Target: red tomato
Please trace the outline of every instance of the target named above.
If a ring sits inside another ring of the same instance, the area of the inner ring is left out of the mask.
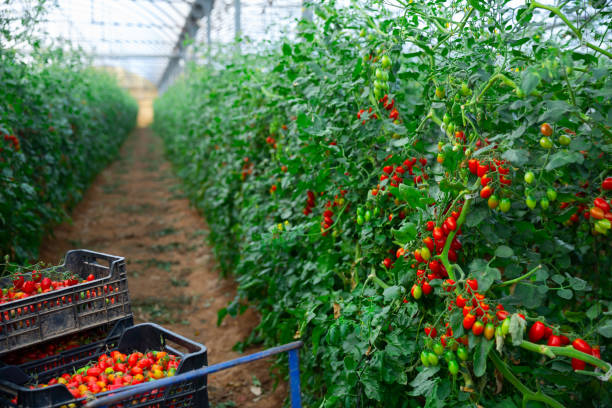
[[[610,210],[610,206],[603,198],[599,197],[597,197],[596,199],[595,197],[594,204],[595,206],[601,209],[605,212],[609,212]]]
[[[463,321],[463,327],[467,330],[471,330],[474,325],[476,320],[476,316],[470,313],[469,313],[465,315]],[[481,325],[483,324],[481,323],[480,323]]]
[[[462,296],[464,295],[458,295],[456,301],[456,303],[457,307],[462,308],[465,306],[467,301],[465,297]]]
[[[602,183],[601,185],[601,189],[604,190],[612,190],[612,177],[607,177]]]
[[[488,199],[493,193],[494,190],[488,185],[487,185],[481,189],[480,193],[480,197],[484,199]]]
[[[476,279],[468,279],[466,280],[466,284],[469,288],[468,287],[468,291],[472,290],[473,291],[477,291],[478,289],[478,283]]]
[[[560,336],[555,335],[551,335],[548,339],[547,344],[548,346],[561,347],[562,345],[562,341]]]
[[[579,351],[583,352],[587,354],[592,354],[592,349],[590,345],[585,341],[579,338],[575,340],[572,343],[573,348]]]
[[[541,340],[544,336],[545,330],[545,326],[542,322],[538,321],[531,326],[531,327],[529,331],[529,340],[532,342],[537,342]]]

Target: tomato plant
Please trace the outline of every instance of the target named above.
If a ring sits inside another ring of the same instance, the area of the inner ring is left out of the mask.
[[[195,66],[155,103],[155,126],[193,202],[206,215],[220,269],[237,277],[239,296],[218,314],[220,318],[242,312],[249,304],[261,311],[262,321],[249,340],[274,344],[300,338],[307,343],[302,360],[308,406],[521,406],[536,403],[557,407],[568,406],[612,403],[608,381],[612,320],[610,316],[610,213],[602,202],[611,203],[610,158],[612,134],[608,119],[611,100],[610,52],[599,45],[611,36],[599,28],[610,25],[610,13],[595,13],[588,23],[577,26],[572,17],[581,4],[570,0],[559,7],[533,2],[514,8],[505,1],[452,1],[401,2],[401,14],[392,14],[377,1],[364,8],[343,9],[328,1],[316,6],[316,23],[300,22],[295,37],[255,53],[213,58],[214,64]],[[567,346],[578,337],[592,348],[578,347]],[[541,22],[555,20],[555,29],[547,30]]]
[[[21,21],[23,30],[17,33],[11,32],[8,18],[0,14],[0,161],[0,252],[20,261],[36,259],[41,238],[50,227],[66,219],[67,213],[80,199],[94,176],[107,165],[117,152],[121,143],[135,124],[138,104],[117,83],[115,79],[101,70],[89,68],[78,51],[69,52],[59,47],[42,48],[40,40],[28,35],[37,19],[26,17]],[[27,54],[14,47],[14,43],[25,44],[32,50]]]

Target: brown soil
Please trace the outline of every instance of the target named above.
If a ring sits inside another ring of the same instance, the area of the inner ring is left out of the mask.
[[[209,365],[241,356],[231,349],[236,343],[245,339],[260,320],[258,314],[251,308],[237,318],[228,317],[217,327],[217,311],[226,305],[236,295],[236,284],[230,279],[221,279],[216,270],[212,251],[206,244],[207,226],[182,193],[170,165],[164,158],[161,143],[148,129],[139,129],[132,134],[123,147],[119,158],[99,175],[72,214],[72,222],[58,226],[51,237],[44,241],[40,251],[41,261],[57,264],[68,249],[84,248],[126,257],[130,292],[136,322],[152,321],[208,346]],[[209,394],[212,407],[281,407],[288,391],[286,384],[282,380],[274,391],[275,378],[269,375],[270,362],[265,360],[218,373],[209,377]],[[249,353],[259,350],[251,347]]]

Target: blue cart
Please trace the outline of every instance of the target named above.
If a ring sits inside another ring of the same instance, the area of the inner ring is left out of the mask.
[[[113,394],[92,401],[86,404],[84,408],[102,408],[113,407],[116,403],[120,402],[124,403],[131,398],[135,398],[135,402],[138,401],[138,396],[146,395],[152,391],[199,379],[205,378],[209,375],[227,369],[265,358],[285,352],[288,352],[291,406],[293,408],[301,408],[300,380],[299,369],[299,349],[303,346],[303,342],[299,341],[287,344],[228,361],[190,371],[186,373],[150,382],[140,385],[130,387],[124,391],[120,391]]]

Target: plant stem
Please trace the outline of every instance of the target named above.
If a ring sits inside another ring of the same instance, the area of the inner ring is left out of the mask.
[[[544,9],[549,11],[553,13],[559,17],[571,30],[578,40],[582,42],[583,36],[582,34],[569,20],[561,11],[558,7],[551,6],[539,3],[534,1],[530,5],[530,9],[539,8]],[[612,53],[599,47],[596,45],[589,42],[582,43],[587,47],[607,56],[608,58],[612,58]]]
[[[490,351],[489,357],[499,372],[513,385],[523,394],[524,401],[530,400],[544,403],[555,408],[564,408],[564,405],[560,403],[551,397],[539,391],[535,393],[526,386],[517,378],[514,375],[508,366],[501,360],[496,351]]]
[[[474,12],[474,8],[472,7],[466,14],[457,28],[457,30],[453,30],[449,33],[434,46],[433,49],[434,50],[436,49],[449,39],[455,32],[460,32],[464,27],[468,20]]]
[[[581,360],[585,362],[596,366],[607,372],[608,370],[612,369],[612,365],[591,355],[579,351],[570,346],[562,347],[557,347],[537,344],[527,341],[523,341],[520,345],[521,348],[541,354],[546,355],[551,358],[555,358],[557,356],[564,356]]]
[[[381,287],[381,288],[386,289],[390,287],[390,286],[376,276],[375,272],[373,272],[367,277],[370,279]]]
[[[455,231],[451,231],[451,233],[447,236],[445,245],[442,252],[439,256],[439,258],[443,264],[447,272],[450,279],[455,280],[453,268],[448,259],[448,253],[450,249],[451,244],[458,230],[464,222],[468,212],[470,204],[471,199],[467,198],[464,203],[461,212],[457,221],[457,227]],[[460,193],[461,196],[464,192]]]
[[[543,266],[539,265],[533,269],[525,274],[517,278],[510,280],[504,282],[495,286],[496,288],[499,287],[503,287],[512,285],[521,281],[529,277],[538,270],[542,268],[542,267]]]

